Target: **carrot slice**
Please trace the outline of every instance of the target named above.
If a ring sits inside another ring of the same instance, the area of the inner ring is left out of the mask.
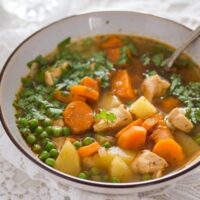
[[[157,143],[155,145],[153,149],[153,152],[162,157],[172,166],[174,166],[181,165],[183,162],[185,158],[182,148],[175,140],[170,138],[170,139],[161,140]]]
[[[85,77],[81,80],[80,84],[85,86],[88,87],[89,87],[96,90],[97,91],[99,91],[99,88],[98,81],[90,77],[87,76]]]
[[[99,46],[103,49],[112,48],[120,47],[123,46],[123,42],[122,41],[119,37],[115,36],[112,36],[110,37],[104,42]]]
[[[140,118],[136,120],[131,123],[122,129],[115,135],[117,138],[120,137],[121,134],[129,129],[133,126],[141,126],[144,120]]]
[[[62,93],[62,91],[57,90],[54,94],[54,98],[64,103],[69,103],[73,101],[78,100],[85,101],[85,98],[77,95],[73,95],[70,93],[69,93],[65,95]]]
[[[111,84],[112,92],[120,98],[126,100],[130,100],[134,98],[135,97],[135,93],[133,88],[132,85],[131,80],[130,78],[127,70],[118,70],[114,75],[114,76],[111,81]]]
[[[132,127],[122,133],[119,138],[117,143],[119,147],[126,149],[136,149],[140,148],[144,145],[146,141],[146,138],[147,130],[140,126],[132,126]]]
[[[120,57],[121,52],[120,54],[120,48],[113,48],[111,49],[106,49],[106,54],[108,59],[114,64],[115,64],[119,61]]]
[[[142,123],[142,127],[144,127],[147,131],[153,128],[159,121],[160,120],[164,119],[162,118],[164,117],[160,114],[154,114],[154,115],[149,118],[148,118]]]
[[[66,107],[63,113],[64,121],[67,126],[71,128],[73,133],[75,134],[79,134],[84,132],[85,131],[90,129],[91,128],[94,121],[93,112],[89,105],[82,101],[73,101]]]
[[[100,143],[94,142],[89,145],[81,147],[78,149],[78,152],[81,157],[86,157],[91,155],[97,152],[98,150],[101,146],[98,144]]]
[[[152,140],[156,143],[162,140],[167,139],[173,138],[171,131],[167,128],[165,127],[161,127],[163,128],[158,128],[154,130],[150,137],[151,137]]]
[[[80,96],[90,100],[97,101],[99,97],[99,92],[92,88],[82,85],[73,85],[70,89],[70,91],[72,94]]]
[[[164,99],[160,102],[160,103],[159,105],[161,109],[165,112],[170,112],[173,108],[180,107],[181,105],[181,104],[180,100],[174,97],[169,97]]]

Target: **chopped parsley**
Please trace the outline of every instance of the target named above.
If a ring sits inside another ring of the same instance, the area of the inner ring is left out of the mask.
[[[142,62],[144,66],[148,66],[148,65],[152,64],[158,67],[162,67],[165,66],[166,62],[166,58],[163,53],[157,53],[152,55],[144,54],[140,57],[140,59]]]
[[[107,59],[105,54],[103,53],[105,52],[98,52],[94,54],[87,60],[82,60],[78,62],[74,61],[72,63],[68,68],[68,69],[63,72],[63,74],[56,85],[57,88],[60,89],[65,88],[69,89],[72,85],[77,84],[79,83],[81,79],[87,76],[94,78],[98,78],[101,82],[101,87],[106,89],[109,85],[109,79],[110,71],[114,70],[113,64]]]
[[[200,122],[200,82],[190,82],[186,84],[185,85],[183,81],[180,76],[181,75],[173,74],[171,77],[171,81],[172,81],[170,89],[170,94],[175,96],[178,97],[179,100],[186,104],[187,108],[187,117],[190,119],[195,123]]]
[[[35,85],[34,86],[34,81],[33,84],[28,86],[24,85],[21,92],[18,94],[16,100],[14,101],[14,105],[21,117],[23,117],[29,120],[30,119],[34,118],[40,120],[44,119],[48,116],[49,117],[57,118],[60,115],[64,108],[64,104],[60,103],[60,102],[53,99],[54,88],[50,87],[46,87],[46,86],[41,84]]]
[[[126,44],[122,47],[120,49],[120,57],[117,63],[117,64],[121,65],[126,64],[130,62],[129,52],[134,55],[137,55],[137,49],[134,44],[133,42],[129,41],[129,43],[126,41],[124,42],[128,44]]]
[[[103,110],[102,110],[94,116],[96,117],[94,118],[98,119],[102,119],[107,121],[108,122],[114,122],[116,119],[116,115],[114,113]]]
[[[151,60],[151,59],[148,54],[143,54],[140,58],[140,59],[142,62],[144,66],[146,66],[150,64]]]
[[[157,72],[154,70],[147,70],[144,74],[145,77],[149,77],[152,76],[157,75]]]

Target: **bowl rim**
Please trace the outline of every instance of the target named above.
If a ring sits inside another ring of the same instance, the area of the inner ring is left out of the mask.
[[[37,159],[29,154],[18,142],[12,135],[11,131],[9,129],[2,112],[2,105],[0,105],[0,119],[1,121],[6,134],[12,142],[18,149],[23,154],[32,162],[44,170],[60,178],[70,181],[89,186],[92,186],[104,188],[112,188],[121,189],[134,188],[145,187],[154,185],[158,185],[159,183],[163,183],[179,177],[189,172],[194,169],[200,165],[200,161],[198,161],[192,165],[187,168],[180,170],[177,171],[177,172],[167,176],[164,176],[159,179],[154,179],[147,181],[138,182],[120,183],[116,183],[98,182],[87,180],[82,179],[66,174],[54,169],[49,167],[46,165],[42,163]],[[131,14],[144,15],[148,17],[158,18],[163,21],[170,21],[168,22],[173,23],[177,26],[181,26],[188,31],[191,32],[192,30],[186,26],[170,19],[169,19],[144,12],[126,11],[115,11],[111,10],[113,11],[103,11],[87,12],[66,17],[62,18],[51,23],[41,28],[33,33],[21,42],[12,52],[5,62],[1,70],[0,75],[0,86],[2,83],[3,76],[8,64],[14,55],[18,50],[22,46],[30,39],[41,32],[42,31],[52,26],[65,20],[67,20],[75,17],[79,17],[87,15],[99,14],[110,13],[119,13],[124,14],[128,13]]]

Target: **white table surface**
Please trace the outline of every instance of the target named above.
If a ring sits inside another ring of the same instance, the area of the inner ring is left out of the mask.
[[[0,70],[9,55],[19,43],[29,35],[43,26],[58,19],[71,15],[90,11],[103,10],[124,10],[148,12],[156,15],[172,19],[188,26],[191,28],[195,28],[200,22],[200,0],[118,0],[0,0]],[[21,199],[30,200],[41,200],[45,199],[52,200],[65,200],[69,199],[66,194],[43,182],[30,179],[26,172],[22,172],[12,158],[12,156],[8,156],[10,152],[0,151],[0,200],[17,200]],[[183,182],[181,187],[174,188],[174,195],[173,192],[163,192],[156,194],[148,194],[140,195],[141,199],[156,199],[158,200],[177,199],[193,200],[200,199],[200,193],[197,192],[200,190],[200,185],[197,184],[191,187],[188,186],[188,181]],[[5,138],[4,145],[9,149],[12,144]],[[0,135],[5,133],[0,128]],[[76,196],[72,199],[81,199]],[[12,151],[18,151],[16,148]],[[195,179],[191,176],[191,180]],[[116,199],[113,196],[112,199]],[[112,200],[110,198],[106,200]]]

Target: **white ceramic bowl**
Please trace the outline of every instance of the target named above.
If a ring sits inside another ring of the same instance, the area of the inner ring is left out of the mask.
[[[21,77],[28,73],[28,69],[25,64],[39,54],[45,54],[52,50],[60,41],[69,36],[73,39],[79,39],[89,36],[93,36],[103,34],[109,34],[116,33],[121,34],[136,35],[153,38],[171,45],[172,46],[177,46],[190,34],[191,30],[181,25],[169,20],[146,14],[131,12],[110,11],[108,12],[97,12],[79,15],[66,18],[51,24],[36,32],[20,44],[9,57],[4,66],[0,78],[1,82],[0,93],[1,108],[0,116],[5,130],[9,137],[21,152],[32,161],[32,165],[36,168],[39,168],[41,172],[47,174],[60,183],[65,184],[85,190],[99,192],[99,193],[122,194],[126,194],[149,190],[161,187],[165,187],[191,171],[200,164],[200,157],[194,160],[183,169],[171,173],[161,178],[144,182],[122,183],[118,184],[95,182],[84,180],[65,174],[47,166],[40,161],[31,151],[21,136],[16,126],[14,113],[16,113],[12,105],[16,92],[20,85]],[[187,53],[200,65],[200,39],[188,48]]]

